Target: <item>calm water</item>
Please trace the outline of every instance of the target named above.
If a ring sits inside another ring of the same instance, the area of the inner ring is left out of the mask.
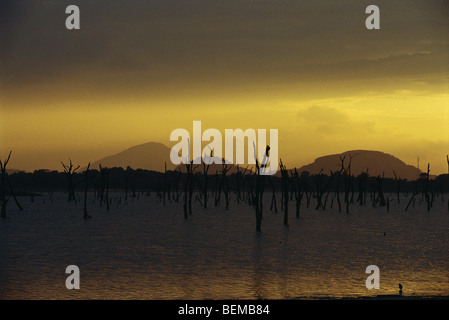
[[[9,206],[9,218],[0,222],[0,299],[250,299],[263,298],[276,299],[356,297],[383,294],[396,294],[399,281],[404,287],[404,295],[449,295],[449,215],[446,203],[438,202],[429,214],[423,205],[418,205],[404,212],[407,202],[404,198],[399,206],[394,201],[389,212],[384,208],[351,206],[351,214],[339,213],[335,208],[324,211],[303,208],[300,219],[294,218],[294,203],[290,203],[290,227],[284,227],[282,214],[269,211],[271,195],[265,195],[264,217],[261,234],[255,233],[255,218],[253,208],[231,202],[229,211],[212,207],[205,210],[194,204],[193,213],[187,220],[183,219],[182,203],[171,203],[164,206],[156,201],[154,192],[149,198],[143,195],[126,205],[113,203],[109,212],[95,204],[90,204],[89,212],[94,218],[87,221],[82,219],[83,204],[67,203],[65,194],[54,194],[52,202],[47,195],[34,198],[34,203],[28,198],[20,199],[26,211],[18,211],[11,199]],[[65,286],[65,267],[77,264],[81,273],[81,290],[67,290]],[[380,290],[367,290],[365,285],[367,265],[377,265],[380,269]]]

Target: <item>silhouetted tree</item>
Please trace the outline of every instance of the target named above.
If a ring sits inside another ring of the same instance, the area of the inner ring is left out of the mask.
[[[341,162],[341,166],[339,171],[337,173],[336,193],[336,195],[338,207],[339,212],[341,212],[341,208],[340,193],[340,181],[343,171],[344,173],[345,168],[344,163],[346,156],[342,157],[343,156],[339,156]]]
[[[284,205],[283,204],[284,216],[284,225],[288,227],[288,207],[289,179],[288,172],[287,170],[281,159],[280,160],[280,166],[282,181],[282,189]]]
[[[70,201],[74,200],[76,204],[76,200],[73,182],[73,176],[75,173],[80,167],[79,164],[75,169],[70,158],[68,166],[61,161],[62,167],[63,165],[65,175],[66,175],[68,191],[68,201]]]
[[[6,182],[7,176],[6,167],[10,159],[10,157],[12,152],[11,150],[7,158],[6,158],[3,163],[0,159],[0,168],[2,177],[1,182],[2,187],[1,188],[1,199],[2,201],[1,206],[2,204],[1,216],[2,218],[6,218],[6,209],[7,203],[9,199],[6,198]]]
[[[240,170],[239,164],[238,166],[237,164],[236,171],[237,169],[236,176],[236,184],[237,200],[237,204],[239,204],[241,199],[241,184],[242,176],[244,176],[248,168],[248,165],[242,173]],[[277,212],[277,209],[276,210]]]
[[[222,164],[221,177],[221,183],[220,190],[223,190],[223,194],[225,195],[225,206],[226,210],[228,210],[230,199],[230,193],[229,182],[227,178],[227,173],[230,169],[224,160]]]
[[[353,178],[351,173],[352,159],[356,157],[358,154],[353,155],[349,154],[349,162],[348,166],[344,170],[344,177],[345,193],[346,213],[349,213],[349,205],[352,200],[350,202],[349,197],[350,189],[353,184],[352,183]]]
[[[213,154],[213,150],[211,150],[209,160],[207,164],[203,160],[203,172],[204,184],[202,189],[203,193],[204,202],[203,205],[205,209],[207,208],[208,196],[208,171],[210,166],[210,162],[212,161]]]
[[[334,174],[332,170],[330,170],[330,177],[327,182],[323,191],[323,194],[326,193],[326,195],[324,203],[322,207],[323,210],[327,209],[326,208],[327,203],[329,195],[331,190],[331,186],[334,178]]]
[[[427,203],[427,211],[430,211],[431,205],[431,201],[429,193],[429,187],[430,169],[430,163],[428,163],[426,176],[424,192],[426,201]]]
[[[269,181],[272,188],[272,198],[270,208],[270,210],[273,210],[273,206],[276,214],[278,212],[276,200],[276,191],[273,182],[271,178],[271,176],[269,176]]]
[[[106,169],[102,167],[100,163],[99,166],[99,174],[98,174],[96,183],[97,197],[100,201],[100,207],[103,204],[105,195],[106,187]],[[125,176],[125,191],[127,186],[126,175]],[[126,201],[126,197],[125,195],[125,199]],[[125,194],[126,196],[126,191]]]
[[[105,186],[106,192],[105,199],[107,211],[109,211],[110,207],[109,194],[109,176],[110,170],[107,168],[103,168],[105,176]]]
[[[400,187],[401,181],[400,177],[397,176],[395,171],[393,170],[394,175],[395,179],[396,189],[397,201],[399,205],[400,202]]]
[[[382,176],[378,175],[378,176],[376,179],[376,184],[377,198],[375,198],[375,203],[379,203],[380,208],[381,207],[386,206],[386,202],[385,197],[383,191],[383,185],[385,173],[383,172]]]
[[[366,204],[366,192],[367,188],[368,170],[369,172],[368,167],[366,172],[362,172],[359,177],[359,194],[357,200],[358,201],[360,206],[362,206]]]
[[[263,213],[262,214],[263,206],[262,208],[263,185],[264,176],[261,172],[261,169],[267,168],[270,147],[267,145],[264,156],[264,158],[260,164],[259,160],[257,156],[255,144],[253,143],[255,163],[256,163],[255,180],[255,187],[254,200],[253,202],[255,206],[256,220],[256,231],[261,233],[261,228]]]
[[[296,168],[294,170],[293,182],[294,181],[293,185],[294,187],[294,192],[296,203],[296,218],[300,218],[300,209],[301,203],[304,193],[304,189],[303,187]]]
[[[90,163],[89,161],[87,168],[85,172],[85,184],[84,201],[84,219],[92,218],[90,217],[92,216],[88,215],[87,208],[87,195],[88,187],[89,173]]]
[[[165,161],[164,164],[164,169],[163,192],[163,204],[165,207],[166,201],[167,184],[167,165]]]

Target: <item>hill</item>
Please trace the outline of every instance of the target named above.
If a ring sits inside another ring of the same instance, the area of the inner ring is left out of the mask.
[[[121,167],[125,169],[129,166],[134,169],[143,169],[164,172],[164,164],[166,161],[168,170],[173,170],[175,167],[170,160],[170,148],[169,148],[163,144],[154,142],[150,142],[140,145],[134,146],[114,155],[108,156],[96,161],[91,164],[91,169],[98,169],[99,163],[104,167]]]
[[[340,157],[345,157],[345,166],[349,165],[350,154],[352,157],[351,172],[356,176],[368,170],[369,176],[376,176],[385,173],[385,177],[390,178],[394,178],[394,173],[402,179],[413,180],[417,179],[421,171],[412,165],[408,165],[399,159],[389,154],[377,151],[359,150],[353,150],[338,154],[329,155],[318,158],[312,163],[299,168],[299,172],[304,172],[306,171],[312,174],[318,174],[322,168],[324,174],[329,174],[329,170],[338,171],[341,167],[341,162]]]
[[[307,171],[311,174],[318,174],[323,168],[323,173],[328,174],[330,169],[334,172],[339,170],[341,166],[341,162],[340,157],[345,157],[345,167],[349,162],[350,155],[353,157],[352,162],[351,171],[356,176],[363,172],[368,171],[371,176],[381,175],[385,172],[385,177],[390,178],[394,178],[394,171],[399,178],[410,180],[415,180],[421,172],[415,167],[407,164],[392,155],[378,151],[360,150],[353,150],[337,154],[329,155],[317,158],[314,162],[299,168],[298,172],[303,172]],[[96,161],[91,164],[92,169],[97,169],[100,162],[103,167],[121,167],[125,169],[129,166],[134,169],[143,169],[163,172],[166,161],[168,170],[175,170],[179,169],[183,172],[186,170],[184,165],[175,166],[170,160],[170,148],[161,143],[153,142],[143,144],[134,146],[116,154],[101,159]],[[221,171],[222,166],[213,164],[209,170],[209,174],[214,174]],[[229,165],[229,174],[236,173],[236,166]],[[202,165],[198,165],[197,172],[202,172]],[[250,173],[253,166],[249,166],[247,173]],[[241,171],[244,171],[246,165],[241,165]],[[277,175],[280,175],[279,170]]]

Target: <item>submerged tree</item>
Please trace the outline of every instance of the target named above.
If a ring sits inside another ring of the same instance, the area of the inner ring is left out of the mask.
[[[164,164],[164,169],[163,190],[163,204],[165,207],[166,201],[167,184],[167,165],[165,161]]]
[[[12,151],[11,150],[6,160],[3,163],[0,159],[0,167],[2,178],[1,196],[2,202],[2,217],[6,217],[6,207],[8,200],[7,198],[6,200],[6,195],[5,180],[8,185],[9,191],[10,196],[13,198],[18,208],[22,211],[23,209],[18,200],[15,194],[7,172],[6,167],[10,159],[10,157],[12,153]]]
[[[248,168],[248,165],[242,173],[240,170],[240,168],[238,164],[236,167],[237,172],[236,173],[236,186],[237,200],[237,204],[239,204],[242,199],[242,193],[241,195],[242,187],[241,185],[242,177],[246,175],[245,174]],[[277,213],[277,208],[276,211]]]
[[[426,176],[424,192],[425,197],[427,205],[427,211],[430,211],[431,205],[432,207],[431,199],[429,193],[429,187],[430,169],[430,163],[428,163]]]
[[[189,159],[189,161],[185,163],[186,169],[186,179],[184,185],[184,203],[183,207],[184,211],[184,218],[186,219],[188,218],[189,210],[189,204],[188,197],[190,193],[189,191],[189,187],[191,186],[190,180],[194,178],[192,178],[192,174],[193,160],[191,162]],[[190,209],[190,213],[191,215],[191,211]]]
[[[212,159],[213,155],[213,150],[211,150],[208,162],[203,161],[203,170],[204,184],[202,189],[204,201],[203,205],[205,209],[207,208],[208,196],[208,173]]]
[[[188,215],[192,215],[192,206],[191,208],[193,189],[193,170],[194,172],[193,164],[193,160],[194,159],[190,160],[190,140],[188,140],[188,156],[185,162],[186,170],[186,178],[184,186],[184,207],[183,205],[184,213],[184,218],[187,219]]]
[[[73,180],[73,176],[75,173],[80,167],[79,164],[75,169],[74,167],[70,158],[68,166],[61,161],[62,167],[63,165],[65,175],[67,180],[68,194],[68,201],[70,201],[74,200],[76,204],[76,199],[74,189]]]
[[[293,182],[294,194],[296,202],[296,218],[300,218],[300,209],[301,203],[304,193],[304,189],[302,186],[301,179],[300,181],[299,175],[296,168],[294,170]]]
[[[92,218],[90,217],[92,216],[88,215],[87,208],[87,197],[88,185],[89,173],[90,163],[89,161],[87,168],[85,172],[85,184],[84,201],[84,219]]]
[[[359,177],[359,194],[357,200],[358,201],[360,206],[362,206],[366,204],[366,195],[367,185],[367,181],[369,174],[369,170],[368,167],[366,172],[362,172]]]
[[[396,172],[393,169],[393,173],[395,178],[396,189],[397,201],[399,205],[400,202],[400,190],[401,178],[397,176]]]
[[[282,179],[282,191],[283,197],[284,222],[283,222],[285,226],[288,226],[288,207],[289,179],[288,172],[287,170],[281,159],[280,160],[280,167]]]
[[[227,178],[227,172],[232,168],[228,167],[228,166],[225,161],[223,161],[221,173],[221,189],[222,189],[225,196],[225,206],[226,210],[228,210],[230,199],[230,189],[229,182]]]
[[[264,158],[261,163],[259,162],[256,151],[255,143],[253,143],[254,150],[254,154],[256,166],[255,177],[255,187],[254,200],[256,219],[256,231],[261,232],[262,217],[263,217],[262,211],[263,209],[262,200],[264,188],[264,177],[263,170],[268,166],[268,162],[269,154],[270,147],[267,145],[264,155]]]
[[[2,207],[1,212],[1,216],[2,218],[6,218],[6,209],[7,203],[9,199],[6,198],[6,182],[7,176],[6,167],[10,159],[10,157],[12,152],[11,150],[8,156],[3,163],[0,159],[0,168],[2,177],[1,178],[1,205]]]

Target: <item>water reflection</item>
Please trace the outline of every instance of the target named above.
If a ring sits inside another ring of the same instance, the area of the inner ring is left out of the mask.
[[[0,252],[2,259],[0,263],[0,298],[5,299],[277,299],[373,296],[379,294],[398,294],[398,283],[403,284],[403,295],[449,295],[449,233],[449,217],[444,206],[440,209],[434,208],[432,215],[416,210],[405,213],[392,206],[389,213],[354,206],[354,212],[347,216],[331,210],[324,212],[304,208],[298,221],[291,215],[289,228],[283,227],[281,215],[265,211],[261,234],[254,232],[254,214],[250,206],[233,204],[228,212],[213,208],[206,210],[194,206],[194,214],[186,222],[182,217],[182,206],[175,203],[167,207],[151,201],[135,203],[131,206],[113,207],[107,212],[100,208],[92,208],[93,219],[87,223],[80,218],[78,207],[62,200],[40,205],[23,203],[26,208],[24,212],[11,213],[11,218],[0,223]],[[81,291],[65,290],[65,267],[71,264],[79,265],[81,272]],[[379,265],[381,272],[381,290],[369,291],[365,288],[365,267],[371,264]]]

